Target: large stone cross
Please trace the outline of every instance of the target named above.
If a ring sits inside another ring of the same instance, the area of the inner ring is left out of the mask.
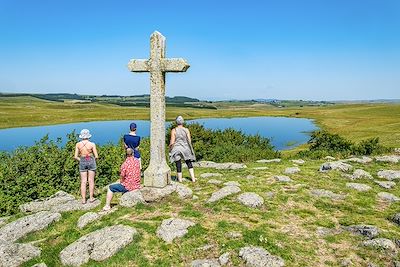
[[[131,72],[150,72],[150,86],[151,90],[150,97],[150,114],[151,120],[150,143],[150,161],[149,166],[144,173],[144,185],[152,187],[164,187],[171,182],[171,171],[166,161],[165,154],[165,72],[184,72],[189,68],[189,64],[182,58],[165,58],[165,37],[156,30],[150,37],[150,59],[133,59],[128,63],[128,67]]]

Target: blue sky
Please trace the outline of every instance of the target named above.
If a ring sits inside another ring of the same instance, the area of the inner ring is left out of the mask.
[[[265,98],[325,100],[400,98],[400,0],[310,0],[184,1],[102,1],[98,0],[40,1],[0,0],[0,92],[26,92],[47,93],[64,92],[86,94],[112,94],[129,95],[149,93],[149,74],[129,73],[126,66],[130,58],[147,58],[149,54],[149,36],[156,29],[167,37],[167,57],[184,57],[192,65],[186,73],[167,74],[167,96],[183,95],[206,99],[242,99]]]

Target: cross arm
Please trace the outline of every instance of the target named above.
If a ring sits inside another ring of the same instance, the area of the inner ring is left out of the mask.
[[[129,61],[128,65],[128,69],[132,72],[148,72],[149,70],[148,64],[148,60],[142,59],[137,59],[139,60],[133,59]]]
[[[167,72],[186,72],[186,71],[190,66],[187,62],[187,61],[182,58],[169,58],[167,59],[162,59],[163,66],[163,70]]]

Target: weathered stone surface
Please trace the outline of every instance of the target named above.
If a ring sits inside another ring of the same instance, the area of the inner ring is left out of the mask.
[[[275,180],[279,182],[291,182],[293,181],[290,177],[282,175],[278,175],[274,176]]]
[[[292,161],[292,162],[296,164],[300,164],[300,165],[305,163],[306,162],[302,159],[295,159],[290,161]]]
[[[314,189],[311,191],[311,195],[319,197],[324,197],[329,198],[335,200],[341,200],[345,198],[345,195],[338,194],[334,193],[331,191],[323,189]]]
[[[379,186],[384,188],[386,189],[390,189],[396,185],[396,183],[392,181],[383,181],[375,180],[374,182],[378,184]]]
[[[19,207],[22,212],[35,212],[47,210],[51,210],[54,206],[58,206],[66,203],[75,200],[75,197],[63,191],[58,191],[58,192],[47,198],[42,200],[37,200],[23,204]]]
[[[380,170],[382,171],[378,171],[378,173],[377,173],[379,178],[383,178],[392,181],[390,180],[400,179],[400,171],[390,170]]]
[[[296,167],[289,167],[285,169],[284,173],[287,174],[293,174],[297,173],[301,171],[300,168]]]
[[[218,260],[219,259],[199,259],[192,261],[191,266],[194,267],[219,267],[221,266]]]
[[[368,225],[354,225],[350,226],[344,227],[344,229],[353,233],[356,234],[364,236],[370,239],[377,237],[379,234],[379,230],[376,226]]]
[[[246,262],[246,266],[257,267],[280,267],[285,266],[284,260],[281,258],[277,256],[271,255],[268,251],[263,248],[259,247],[255,247],[251,246],[252,247],[245,247],[241,248],[239,252],[239,256]]]
[[[361,192],[370,190],[372,189],[369,185],[357,183],[346,183],[346,186],[349,188],[351,188]]]
[[[223,181],[215,179],[210,179],[210,181],[209,179],[207,183],[214,184],[222,184],[223,182]]]
[[[244,164],[240,163],[217,163],[210,161],[198,161],[200,162],[195,162],[194,161],[193,166],[203,168],[207,168],[224,169],[228,169],[233,170],[246,168],[248,167]]]
[[[101,219],[103,217],[116,211],[119,208],[115,207],[107,211],[93,212],[88,212],[83,215],[78,219],[77,226],[80,229],[84,228],[88,224]]]
[[[375,157],[375,160],[379,162],[385,162],[394,163],[398,163],[400,160],[400,155],[387,155],[383,156],[379,156]]]
[[[255,167],[252,169],[257,170],[266,170],[270,168],[264,166],[262,167]]]
[[[80,266],[86,263],[91,259],[95,261],[102,261],[116,254],[118,251],[132,242],[134,237],[137,233],[136,229],[128,226],[120,225],[113,225],[115,226],[106,227],[88,234],[82,237],[62,250],[60,254],[60,258],[63,265]]]
[[[358,163],[365,164],[372,162],[373,160],[372,158],[365,156],[361,157],[363,158],[358,158],[354,157],[344,160],[344,162],[351,161],[349,162],[354,162]]]
[[[337,170],[346,172],[351,170],[352,168],[352,166],[348,164],[341,161],[334,161],[330,162],[325,162],[325,163],[321,165],[320,170],[322,172],[333,170]]]
[[[228,238],[233,239],[238,239],[243,237],[242,233],[233,231],[231,232],[226,233],[226,235],[224,235]]]
[[[229,182],[225,182],[224,185],[227,186],[240,186],[240,183],[236,181],[227,181]]]
[[[216,177],[220,177],[223,175],[219,173],[204,173],[199,176],[202,178]]]
[[[1,241],[0,244],[0,266],[5,267],[15,267],[19,266],[25,262],[29,260],[40,256],[42,250],[30,244],[22,244],[5,242]]]
[[[179,238],[182,237],[188,233],[188,228],[195,225],[195,223],[191,221],[182,219],[174,218],[170,218],[162,221],[162,223],[158,228],[156,232],[157,236],[162,239],[167,243],[172,243],[175,238]]]
[[[212,203],[217,201],[230,195],[235,194],[241,191],[241,189],[237,186],[226,186],[213,193],[211,197],[208,199],[207,203]]]
[[[400,201],[400,198],[390,193],[385,192],[382,192],[378,193],[378,196],[381,200],[389,202],[395,202]]]
[[[141,192],[143,197],[146,202],[154,202],[159,201],[163,198],[173,193],[176,189],[176,185],[174,184],[170,184],[163,188],[147,187],[140,189],[140,193]]]
[[[384,238],[377,238],[375,239],[369,240],[362,242],[362,245],[372,247],[379,249],[383,249],[387,251],[393,252],[397,251],[396,246],[391,240]]]
[[[193,194],[193,191],[188,187],[180,183],[176,183],[176,192],[178,195],[180,199],[182,199],[191,198]]]
[[[0,242],[14,242],[30,233],[41,230],[45,228],[52,223],[58,221],[61,217],[61,213],[55,213],[47,211],[42,211],[35,214],[29,215],[7,224],[0,229]]]
[[[255,162],[260,163],[273,163],[277,162],[275,163],[281,162],[281,159],[277,158],[275,159],[264,159],[258,160]]]
[[[140,203],[146,203],[141,191],[139,190],[132,190],[134,191],[127,192],[122,195],[120,199],[119,204],[124,207],[133,207]]]
[[[81,211],[89,210],[93,209],[97,207],[101,204],[101,201],[97,199],[93,202],[87,202],[86,204],[82,204],[80,200],[73,200],[59,205],[53,206],[50,210],[50,211],[57,212],[67,212],[72,211],[83,210]]]
[[[221,266],[224,266],[228,264],[230,260],[230,254],[231,253],[227,252],[223,254],[218,258],[218,259]]]
[[[237,199],[240,203],[246,206],[253,208],[255,208],[263,205],[264,201],[264,200],[262,197],[255,193],[251,192],[245,192],[247,193],[240,194]]]
[[[400,213],[395,214],[392,218],[392,221],[400,226]]]
[[[368,172],[367,172],[364,170],[360,169],[356,169],[353,174],[352,177],[352,179],[360,179],[362,178],[373,179],[372,175]]]

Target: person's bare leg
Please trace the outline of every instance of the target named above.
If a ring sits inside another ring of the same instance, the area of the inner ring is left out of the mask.
[[[196,180],[194,172],[194,168],[189,168],[189,172],[193,183],[194,182],[196,181]]]
[[[110,209],[111,208],[110,204],[111,206],[111,201],[113,196],[113,192],[109,189],[108,188],[106,199],[106,203],[103,209],[104,210],[106,211]]]
[[[89,190],[90,198],[90,202],[93,202],[95,200],[94,197],[94,189],[95,185],[94,183],[95,171],[88,171]]]
[[[182,172],[178,172],[177,174],[177,178],[179,182],[182,182],[183,181],[182,176],[183,178]]]
[[[86,202],[86,189],[88,174],[88,172],[84,171],[85,172],[80,172],[81,178],[81,189],[82,203],[85,204]]]

